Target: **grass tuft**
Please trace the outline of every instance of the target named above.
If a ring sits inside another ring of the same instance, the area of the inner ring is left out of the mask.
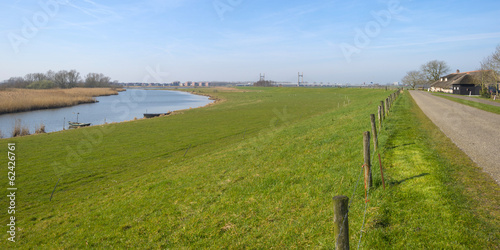
[[[41,134],[46,133],[45,129],[45,125],[44,124],[40,124],[38,128],[35,129],[35,134]]]

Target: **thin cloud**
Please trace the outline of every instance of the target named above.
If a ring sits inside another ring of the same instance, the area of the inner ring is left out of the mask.
[[[86,7],[86,6],[74,4],[70,1],[68,1],[64,3],[63,4],[76,9],[89,16],[102,20],[102,19],[117,18],[121,18],[121,16],[117,13],[113,11],[108,7],[94,2],[89,0],[83,0],[83,2],[87,3],[91,6]]]
[[[500,32],[495,32],[497,33],[486,33],[474,34],[458,36],[442,38],[432,40],[424,41],[409,43],[402,43],[386,45],[378,46],[374,46],[370,48],[379,49],[395,48],[402,47],[417,46],[434,44],[458,42],[467,41],[482,40],[487,39],[500,38]]]

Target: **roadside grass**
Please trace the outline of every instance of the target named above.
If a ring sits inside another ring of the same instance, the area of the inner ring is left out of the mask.
[[[366,246],[370,249],[420,249],[424,248],[437,249],[449,248],[482,249],[494,249],[500,247],[500,188],[490,176],[486,174],[459,149],[425,116],[412,99],[409,93],[405,93],[393,107],[393,112],[385,124],[384,132],[387,136],[384,140],[383,161],[388,163],[385,169],[389,187],[373,207],[374,214],[369,223]]]
[[[26,248],[334,248],[332,196],[347,195],[352,201],[349,218],[351,245],[355,246],[360,235],[365,204],[362,180],[356,192],[352,195],[362,169],[362,132],[370,130],[369,113],[375,113],[379,104],[391,91],[359,89],[281,88],[241,88],[242,92],[227,92],[211,89],[196,89],[197,93],[208,94],[225,101],[205,108],[185,110],[178,115],[0,140],[5,156],[7,142],[16,142],[16,184],[19,188],[16,200],[17,247]],[[388,190],[382,191],[380,175],[374,171],[374,187],[371,191],[367,221],[361,247],[368,248],[438,247],[481,248],[498,246],[498,188],[437,130],[413,105],[406,93],[396,103],[380,135],[381,154],[387,163]],[[2,250],[13,246],[6,239],[0,243]],[[6,216],[2,216],[0,223],[8,224]],[[59,179],[58,185],[50,202],[51,193]],[[6,165],[6,157],[0,159],[1,165]],[[6,169],[0,169],[0,175],[6,176]],[[0,199],[6,205],[6,193]]]
[[[483,110],[489,112],[495,113],[496,114],[500,114],[500,107],[486,104],[463,99],[455,98],[451,95],[437,94],[433,94],[435,95],[452,101],[466,105]],[[489,100],[492,101],[494,100]]]

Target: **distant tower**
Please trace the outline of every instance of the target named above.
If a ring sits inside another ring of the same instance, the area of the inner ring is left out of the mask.
[[[298,85],[296,86],[300,86],[300,85],[302,81],[302,85],[304,83],[303,76],[303,71],[301,75],[299,71],[298,73]]]
[[[260,76],[260,80],[258,81],[265,81],[265,74],[262,74],[261,72]]]

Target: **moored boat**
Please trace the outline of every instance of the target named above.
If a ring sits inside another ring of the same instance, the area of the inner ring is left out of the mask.
[[[172,112],[169,112],[165,113],[146,113],[142,114],[144,115],[144,118],[151,118],[160,116],[164,115],[168,115]]]
[[[83,127],[89,126],[92,124],[90,123],[85,123],[73,122],[69,121],[68,123],[70,128],[74,128]]]

